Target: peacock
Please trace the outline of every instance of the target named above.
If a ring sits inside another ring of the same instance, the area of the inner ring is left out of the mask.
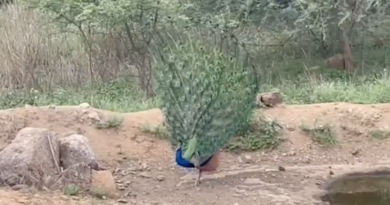
[[[156,90],[160,100],[162,111],[165,117],[165,125],[172,141],[178,145],[175,154],[175,162],[182,167],[199,169],[199,174],[194,186],[200,183],[202,172],[214,171],[218,168],[220,151],[229,141],[248,121],[256,104],[256,97],[258,90],[257,76],[249,70],[245,60],[245,56],[235,52],[224,52],[218,46],[187,33],[185,40],[181,38],[168,41],[160,40],[154,51],[155,78],[158,85]]]

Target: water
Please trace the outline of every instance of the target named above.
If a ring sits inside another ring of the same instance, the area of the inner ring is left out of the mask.
[[[358,193],[333,193],[332,195],[328,195],[326,199],[325,197],[323,200],[328,202],[332,205],[389,205],[390,201],[389,197],[389,193],[385,194],[386,193],[374,192],[362,192]]]
[[[370,172],[351,173],[332,180],[323,188],[327,193],[320,197],[322,201],[329,202],[330,205],[390,205],[390,169],[386,169],[382,170],[378,170]]]

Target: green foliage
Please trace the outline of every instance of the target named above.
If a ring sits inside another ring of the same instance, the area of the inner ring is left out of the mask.
[[[246,62],[245,54],[239,52],[239,46],[236,53],[226,52],[217,46],[224,43],[234,46],[234,44],[227,39],[215,42],[202,40],[202,31],[197,29],[189,29],[177,39],[178,31],[158,35],[155,51],[155,69],[159,96],[166,119],[166,126],[172,138],[179,142],[184,152],[184,156],[188,156],[188,160],[194,158],[196,164],[201,163],[216,152],[228,142],[231,137],[237,133],[243,124],[250,116],[255,105],[255,97],[258,91],[256,77],[248,69]],[[221,34],[216,31],[216,36]]]
[[[142,132],[151,134],[160,139],[169,139],[169,136],[165,127],[161,125],[155,126],[151,126],[147,124],[146,124],[142,126],[141,129]],[[172,147],[176,147],[178,145],[173,143],[176,143],[174,142],[173,142],[171,143],[175,145]]]
[[[388,130],[373,130],[368,133],[370,137],[371,136],[373,138],[380,140],[389,139],[390,137],[390,131]]]
[[[159,1],[153,1],[149,0],[143,1],[133,1],[119,0],[115,1],[109,0],[95,0],[91,1],[87,0],[45,0],[33,1],[35,0],[26,2],[31,6],[36,9],[49,16],[49,18],[54,19],[54,23],[60,28],[62,32],[75,32],[81,35],[83,41],[89,41],[93,40],[91,35],[108,34],[111,30],[123,31],[133,44],[144,43],[137,38],[139,34],[145,34],[145,32],[151,32],[157,21],[161,7]],[[88,42],[90,45],[92,42]]]
[[[248,119],[249,123],[233,137],[230,140],[224,147],[227,150],[235,152],[249,151],[266,150],[271,150],[276,148],[283,142],[283,138],[281,136],[283,133],[280,125],[276,120],[270,121],[266,120],[260,113],[254,113],[252,118]],[[156,126],[151,126],[146,124],[141,127],[142,132],[150,134],[159,139],[170,140],[173,149],[177,149],[178,143],[175,139],[171,138],[165,126],[160,125]]]
[[[302,34],[302,31],[309,32],[314,40],[317,41],[322,48],[327,48],[327,46],[332,46],[332,44],[338,46],[340,38],[340,32],[338,28],[343,28],[349,35],[353,34],[355,29],[370,28],[370,32],[374,31],[371,29],[376,29],[375,25],[382,24],[387,18],[385,14],[388,2],[386,3],[374,0],[350,1],[345,0],[325,1],[299,1],[297,3],[292,5],[291,9],[296,10],[299,15],[297,17],[293,25],[293,31],[300,35]]]
[[[13,4],[14,2],[14,0],[0,0],[0,6],[8,5],[9,4]]]
[[[4,68],[0,74],[8,89],[0,94],[0,108],[20,107],[25,104],[38,105],[75,105],[86,102],[98,108],[125,112],[142,110],[159,106],[160,98],[143,98],[146,92],[152,93],[154,89],[153,69],[150,64],[152,57],[164,49],[175,48],[175,56],[186,57],[174,47],[179,45],[177,39],[187,42],[195,38],[194,45],[213,45],[208,50],[215,56],[225,60],[220,66],[239,67],[239,62],[246,68],[255,65],[261,93],[278,88],[286,97],[286,103],[293,104],[331,102],[377,103],[390,102],[388,92],[390,85],[386,68],[390,65],[388,58],[389,46],[378,49],[372,49],[373,40],[380,37],[388,40],[390,27],[388,2],[369,0],[356,1],[360,5],[352,13],[347,0],[323,1],[297,0],[285,9],[278,8],[274,0],[262,1],[257,0],[221,1],[196,1],[174,0],[154,1],[96,0],[92,1],[80,0],[24,0],[23,2],[35,8],[34,13],[29,10],[9,10],[0,16],[3,22],[0,35],[3,60],[9,56],[9,60],[0,64]],[[342,51],[339,47],[340,28],[347,31],[354,46],[352,50],[357,68],[351,75],[324,67],[324,59]],[[250,147],[262,147],[277,138],[257,138],[258,134],[246,134],[251,130],[250,119],[246,118],[237,129],[237,134],[248,138],[233,138]],[[192,58],[191,69],[195,70],[206,66],[205,56],[193,52],[189,47],[185,47]],[[26,85],[33,81],[35,86],[27,86],[15,91],[15,81]],[[161,33],[160,39],[172,39],[168,42],[158,43],[154,42],[153,36]],[[176,61],[173,65],[179,65],[181,61]],[[30,21],[37,17],[37,23]],[[12,48],[8,54],[3,51]],[[233,61],[225,61],[231,56]],[[196,38],[188,34],[197,34]],[[39,64],[33,68],[29,65]],[[35,59],[37,63],[29,63]],[[232,62],[238,63],[232,66]]]
[[[132,82],[115,81],[110,83],[84,87],[78,90],[68,89],[58,89],[50,93],[43,93],[36,90],[32,90],[29,92],[17,91],[13,91],[0,93],[0,109],[6,109],[18,107],[22,107],[26,104],[37,106],[58,105],[56,106],[65,105],[78,105],[86,102],[97,108],[121,112],[131,112],[154,108],[158,106],[158,102],[157,99],[143,100],[143,92],[138,89]],[[111,123],[111,126],[118,123]]]
[[[99,129],[103,129],[118,128],[120,127],[123,121],[123,116],[119,115],[111,115],[113,116],[108,116],[108,118],[97,122],[95,124],[95,128]]]
[[[266,120],[262,115],[256,114],[250,120],[249,128],[248,126],[244,133],[240,133],[233,137],[230,141],[225,147],[227,149],[233,151],[251,151],[262,150],[266,149],[267,150],[271,150],[278,147],[282,143],[283,139],[281,137],[282,134],[281,127],[276,120],[270,121]]]
[[[317,143],[322,146],[329,147],[338,144],[337,136],[335,130],[335,128],[328,123],[321,123],[316,120],[313,127],[310,127],[304,124],[301,125],[301,130],[307,134],[311,138],[313,142]]]
[[[80,191],[80,187],[79,187],[74,184],[71,184],[67,185],[64,189],[64,194],[67,195],[71,196],[75,196],[79,195]]]

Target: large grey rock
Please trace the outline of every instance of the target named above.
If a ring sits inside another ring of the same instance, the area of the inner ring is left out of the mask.
[[[60,158],[60,141],[55,132],[53,132],[47,129],[27,127],[19,131],[12,142],[0,152],[0,170],[1,174],[0,179],[2,183],[11,186],[18,184],[23,184],[43,186],[48,183],[48,179],[53,176],[58,175],[61,171],[59,166]]]
[[[76,164],[83,163],[88,165],[93,169],[98,169],[98,165],[97,163],[95,154],[89,144],[89,140],[85,136],[77,134],[73,134],[69,136],[61,139],[60,147],[61,153],[61,165],[64,169],[68,169],[71,166]]]

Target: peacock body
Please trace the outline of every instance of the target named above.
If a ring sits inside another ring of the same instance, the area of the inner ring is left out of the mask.
[[[172,141],[179,145],[176,151],[176,161],[179,166],[199,169],[207,164],[212,158],[230,139],[248,120],[255,106],[256,95],[258,91],[256,77],[253,73],[249,72],[241,57],[229,57],[219,49],[199,39],[188,38],[184,41],[176,41],[158,50],[155,59],[156,80],[158,84],[158,93],[160,97],[162,110],[165,117],[165,124]]]

